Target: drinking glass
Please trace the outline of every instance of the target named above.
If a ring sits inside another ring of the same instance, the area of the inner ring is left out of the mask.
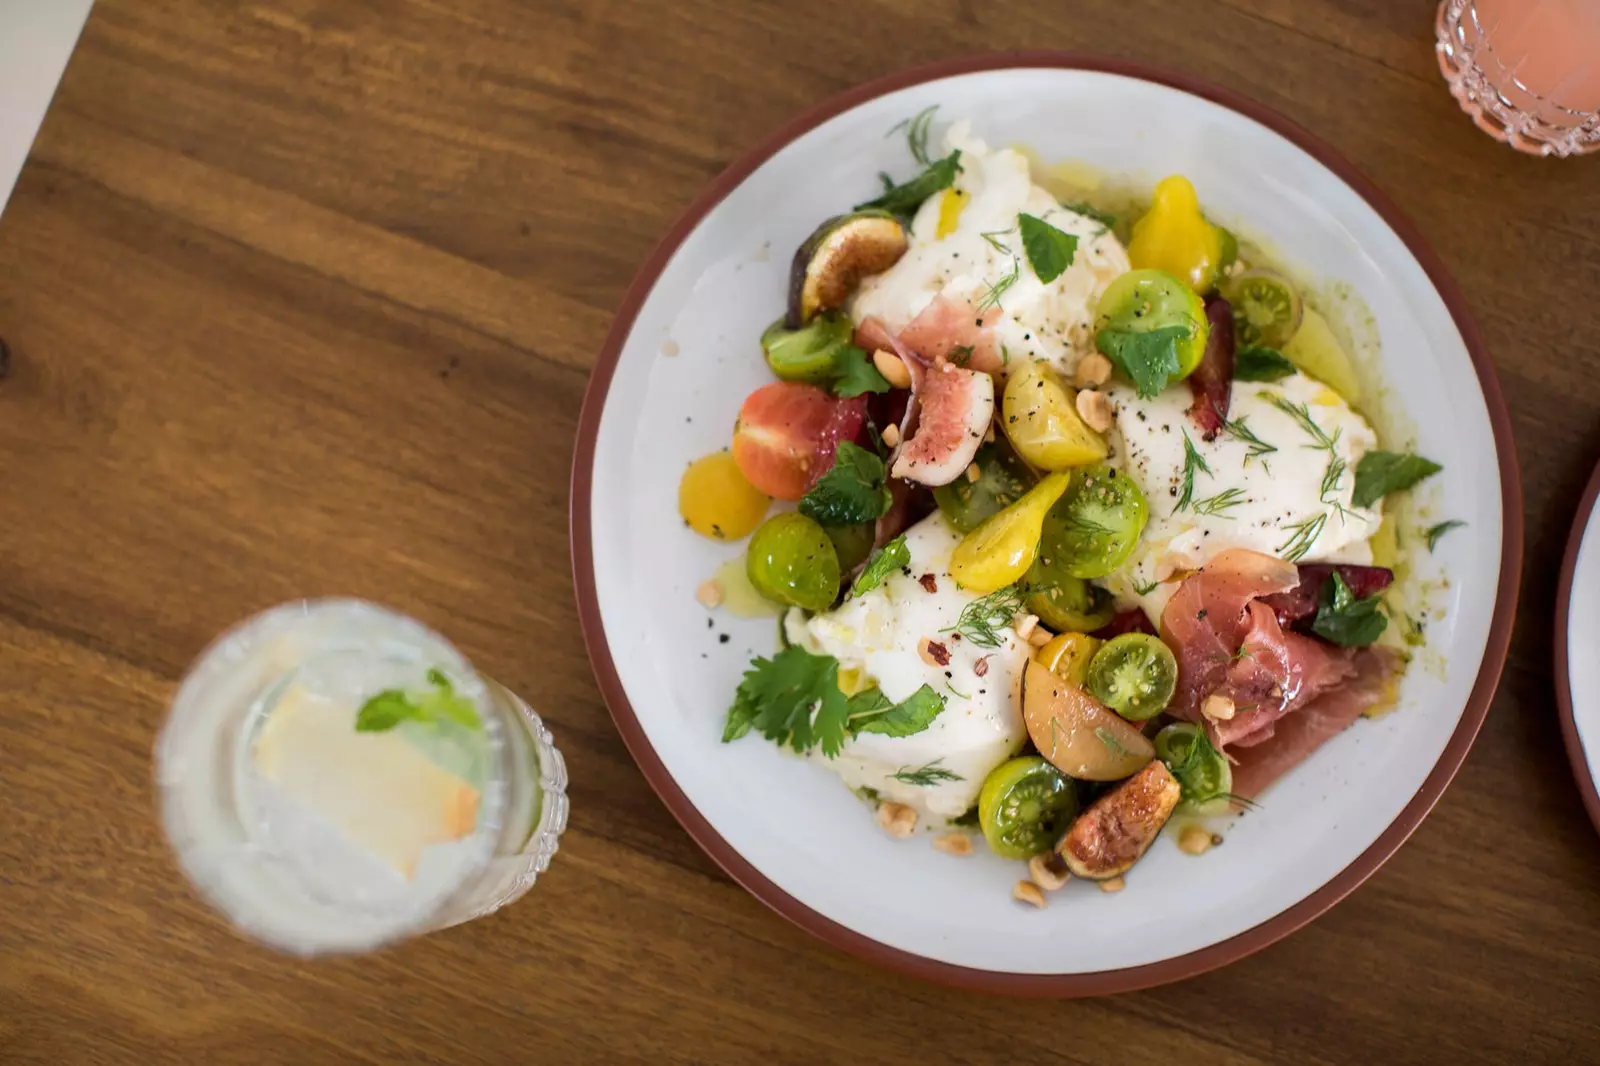
[[[335,599],[284,604],[238,624],[204,651],[180,686],[155,749],[155,766],[162,821],[182,867],[201,894],[245,933],[277,949],[307,955],[360,951],[478,917],[518,899],[549,866],[567,818],[566,767],[541,719],[522,699],[478,673],[446,639],[412,619],[366,601]]]
[[[1436,51],[1440,68],[1455,98],[1481,129],[1521,151],[1538,155],[1571,156],[1600,149],[1600,0],[1444,0],[1438,9]]]

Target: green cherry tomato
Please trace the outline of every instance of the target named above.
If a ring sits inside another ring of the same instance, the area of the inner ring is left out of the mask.
[[[840,584],[840,566],[833,543],[819,524],[798,513],[788,512],[771,517],[756,530],[751,539],[746,560],[747,576],[758,591],[769,600],[817,611],[830,607],[837,598]]]
[[[1097,328],[1143,333],[1175,325],[1187,326],[1190,335],[1178,344],[1179,379],[1186,378],[1199,364],[1204,354],[1209,329],[1203,299],[1193,288],[1172,274],[1156,269],[1142,269],[1123,273],[1107,287],[1097,306]]]
[[[1048,559],[1051,573],[1083,579],[1101,578],[1113,572],[1130,557],[1148,520],[1148,503],[1137,484],[1114,468],[1103,464],[1083,470],[1046,515],[1040,542],[1040,556]]]
[[[933,497],[940,510],[959,532],[968,533],[990,517],[1019,500],[1039,480],[1003,436],[997,435],[994,441],[980,446],[974,460],[980,472],[976,483],[962,476],[950,484],[933,488]]]
[[[1188,723],[1175,723],[1164,728],[1157,734],[1154,741],[1157,757],[1163,760],[1180,785],[1182,798],[1180,808],[1190,813],[1204,814],[1227,810],[1232,782],[1231,769],[1226,759],[1210,741],[1201,727]]]
[[[1079,809],[1073,782],[1042,757],[1027,756],[1012,759],[993,770],[985,779],[979,797],[980,826],[992,851],[1006,859],[1026,859],[1051,849],[1067,829]]]
[[[852,525],[823,527],[834,547],[841,573],[847,573],[869,557],[872,550],[875,528],[873,522]]]
[[[1046,561],[1046,556],[1041,552],[1023,582],[1028,593],[1027,609],[1034,614],[1051,630],[1057,633],[1087,633],[1095,631],[1110,622],[1115,613],[1115,598],[1105,590],[1059,571],[1057,567]]]
[[[1089,666],[1087,681],[1088,690],[1099,701],[1129,721],[1145,721],[1160,713],[1172,699],[1177,678],[1177,664],[1173,653],[1160,638],[1144,633],[1127,633],[1112,639],[1097,651]]]
[[[1298,331],[1302,322],[1304,309],[1300,295],[1291,283],[1278,274],[1264,270],[1251,270],[1227,281],[1222,289],[1232,308],[1238,345],[1259,345],[1281,349]]]

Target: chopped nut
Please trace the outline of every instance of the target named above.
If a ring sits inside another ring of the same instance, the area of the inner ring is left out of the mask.
[[[1076,369],[1075,382],[1080,388],[1096,387],[1105,383],[1111,377],[1112,365],[1107,357],[1098,353],[1091,353],[1080,361]]]
[[[891,424],[882,429],[881,438],[886,446],[892,448],[896,447],[900,441],[900,431],[897,425]]]
[[[973,461],[968,467],[965,472],[967,480],[972,483],[976,483],[981,478],[981,472],[977,464]]]
[[[919,579],[919,584],[930,594],[937,592],[937,585],[936,576],[931,573],[924,573]]]
[[[995,439],[995,432],[992,421],[987,428],[984,437],[984,441],[987,443],[993,443]]]
[[[1225,721],[1230,720],[1234,717],[1236,710],[1235,702],[1230,698],[1221,694],[1213,693],[1204,700],[1201,710],[1204,717],[1217,721]]]
[[[664,356],[671,357],[677,356],[680,352],[680,348],[677,342],[671,339],[666,339],[661,346],[661,352]]]
[[[1184,828],[1180,834],[1178,842],[1179,849],[1186,854],[1194,856],[1202,855],[1212,847],[1214,842],[1211,833],[1200,826],[1191,825]]]
[[[903,360],[896,353],[883,349],[877,349],[872,357],[874,365],[881,375],[895,388],[909,388],[911,384],[910,373]]]
[[[1038,616],[1031,614],[1027,614],[1016,620],[1015,629],[1018,636],[1025,640],[1029,639],[1039,622]]]
[[[883,802],[878,808],[876,815],[877,824],[891,836],[900,839],[908,838],[914,831],[917,823],[917,812],[908,805],[892,802]]]
[[[950,661],[950,653],[945,644],[926,637],[919,639],[918,649],[919,657],[928,665],[942,667],[948,665]]]
[[[1029,644],[1035,647],[1042,647],[1050,642],[1054,638],[1053,634],[1041,626],[1036,626],[1026,639]]]
[[[933,838],[932,843],[937,850],[955,856],[968,856],[974,851],[971,836],[962,832],[948,832]]]
[[[1017,881],[1012,891],[1012,898],[1019,901],[1028,903],[1035,907],[1041,909],[1046,906],[1045,898],[1039,887],[1031,881],[1027,880]]]
[[[1113,417],[1109,403],[1103,393],[1086,389],[1078,393],[1076,401],[1076,409],[1086,425],[1098,432],[1104,432],[1110,429],[1113,423]]]
[[[1062,857],[1057,853],[1052,851],[1033,856],[1029,861],[1028,865],[1030,876],[1035,884],[1045,891],[1056,891],[1065,885],[1071,876]]]
[[[705,580],[699,585],[696,592],[696,600],[708,610],[716,608],[723,601],[724,593],[721,583],[715,578]]]
[[[1109,893],[1113,893],[1121,891],[1125,886],[1125,880],[1121,877],[1116,877],[1111,879],[1099,882],[1099,887],[1102,892]]]

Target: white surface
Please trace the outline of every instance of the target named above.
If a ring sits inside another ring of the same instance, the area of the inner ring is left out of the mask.
[[[1040,974],[1096,971],[1155,962],[1225,940],[1282,912],[1327,882],[1371,844],[1412,798],[1452,735],[1475,679],[1491,623],[1501,547],[1500,489],[1494,436],[1467,349],[1444,304],[1402,241],[1357,194],[1298,147],[1251,120],[1176,90],[1096,72],[1029,69],[975,73],[919,85],[865,103],[805,134],[760,167],[705,218],[672,258],[627,338],[603,412],[596,452],[592,500],[597,592],[612,657],[649,741],[695,807],[744,858],[801,903],[866,936],[910,952],[970,967]],[[946,118],[973,117],[975,133],[993,144],[1027,143],[1048,160],[1075,158],[1147,183],[1177,171],[1193,178],[1211,218],[1265,237],[1308,277],[1348,283],[1370,304],[1385,345],[1384,375],[1415,423],[1417,448],[1447,465],[1421,492],[1440,515],[1469,523],[1416,561],[1424,576],[1450,572],[1445,619],[1429,625],[1428,642],[1446,666],[1408,672],[1399,711],[1377,722],[1359,722],[1268,793],[1263,809],[1240,820],[1223,847],[1198,860],[1160,840],[1116,895],[1072,884],[1039,913],[1007,898],[1023,867],[983,854],[960,860],[934,851],[924,839],[893,842],[831,774],[752,736],[730,746],[718,743],[726,709],[749,656],[775,650],[774,623],[717,617],[714,631],[694,598],[695,586],[740,547],[709,542],[684,529],[674,510],[678,478],[689,460],[725,445],[743,395],[770,379],[755,339],[782,308],[790,255],[817,222],[874,193],[876,171],[912,172],[902,140],[883,136],[893,124],[934,103]]]
[[[1600,507],[1590,511],[1574,569],[1567,621],[1568,637],[1567,649],[1570,693],[1574,722],[1591,778],[1600,781],[1600,656],[1595,653],[1600,647],[1600,522],[1594,521]]]
[[[0,211],[3,211],[92,5],[92,0],[0,0]]]

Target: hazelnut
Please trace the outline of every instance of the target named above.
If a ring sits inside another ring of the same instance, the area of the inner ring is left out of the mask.
[[[895,353],[884,349],[877,349],[873,356],[874,366],[891,386],[897,388],[909,388],[911,384],[910,373],[901,357]]]
[[[935,849],[954,856],[969,856],[973,850],[972,838],[968,834],[961,832],[948,832],[933,838],[932,844]]]
[[[1035,907],[1041,909],[1046,906],[1045,898],[1039,887],[1031,881],[1027,880],[1017,881],[1012,891],[1012,898],[1019,901],[1028,903]]]
[[[1108,400],[1102,393],[1086,389],[1078,393],[1076,400],[1076,409],[1085,424],[1097,432],[1104,432],[1110,429],[1113,423],[1113,417]]]
[[[716,608],[723,600],[724,594],[722,586],[716,578],[704,580],[696,589],[696,600],[708,610]]]
[[[891,836],[898,839],[908,838],[915,830],[918,818],[915,810],[908,805],[892,802],[885,802],[879,805],[876,815],[876,822]]]
[[[1205,699],[1201,708],[1202,716],[1215,721],[1225,721],[1230,720],[1235,716],[1236,710],[1235,702],[1229,697],[1214,693]]]
[[[1092,353],[1083,358],[1076,367],[1075,382],[1080,388],[1092,388],[1104,384],[1111,377],[1112,365],[1107,357],[1098,353]]]
[[[1065,885],[1070,879],[1070,873],[1060,855],[1054,852],[1046,852],[1032,857],[1028,864],[1030,876],[1033,882],[1045,891],[1056,891]]]

